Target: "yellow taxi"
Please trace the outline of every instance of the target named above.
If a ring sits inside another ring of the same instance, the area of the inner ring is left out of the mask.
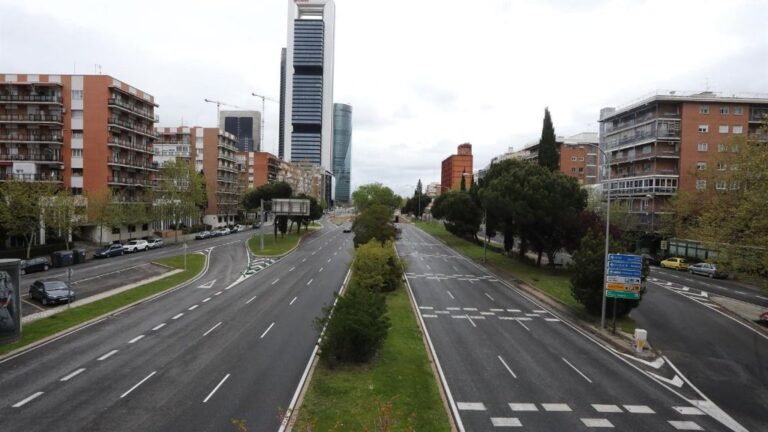
[[[683,258],[674,257],[670,258],[664,260],[659,263],[662,268],[666,268],[678,270],[683,270],[683,271],[688,269],[688,265],[687,261]]]

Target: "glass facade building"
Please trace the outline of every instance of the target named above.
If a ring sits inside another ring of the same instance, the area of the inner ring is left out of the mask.
[[[352,116],[352,106],[345,104],[335,103],[334,108],[333,151],[333,173],[336,179],[335,192],[335,203],[349,203],[351,198],[351,154]]]

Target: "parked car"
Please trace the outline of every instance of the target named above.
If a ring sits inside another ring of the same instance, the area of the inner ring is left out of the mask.
[[[670,258],[661,261],[660,265],[662,268],[666,268],[680,270],[687,270],[688,266],[687,261],[683,258],[674,257]]]
[[[660,259],[658,256],[650,254],[644,253],[642,256],[644,260],[648,265],[659,266],[660,264]]]
[[[195,235],[195,239],[199,240],[202,239],[206,239],[212,236],[210,231],[200,231]]]
[[[125,252],[132,252],[145,251],[149,248],[147,240],[132,240],[123,246]]]
[[[255,229],[257,229],[261,227],[261,223],[259,222],[255,222],[252,224],[252,228]]]
[[[123,244],[117,243],[115,244],[111,244],[94,253],[94,258],[105,258],[122,255],[125,253],[123,248]]]
[[[696,274],[710,277],[711,278],[727,278],[727,273],[719,269],[715,264],[707,263],[699,263],[688,266],[688,272],[692,274]]]
[[[231,233],[230,229],[226,227],[222,227],[217,230],[219,236],[228,235]]]
[[[29,293],[30,299],[39,301],[43,305],[49,305],[59,303],[73,302],[75,299],[75,293],[65,282],[57,280],[37,280],[30,286]]]
[[[231,234],[232,233],[240,232],[244,230],[244,226],[237,224],[239,225],[235,225],[231,230]]]
[[[350,227],[346,227],[343,229],[343,233],[351,233],[351,229]]]
[[[20,264],[20,273],[23,275],[29,273],[40,271],[47,271],[50,266],[50,260],[46,257],[37,257],[26,260],[22,260]]]
[[[163,240],[159,238],[152,238],[148,240],[147,239],[148,248],[150,249],[154,249],[162,247],[164,244]]]

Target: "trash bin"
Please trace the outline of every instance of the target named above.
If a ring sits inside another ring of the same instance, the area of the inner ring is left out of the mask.
[[[53,252],[52,257],[52,261],[53,267],[60,267],[71,266],[74,261],[74,255],[73,251],[66,250],[64,251],[59,251]]]
[[[74,264],[80,264],[85,262],[86,260],[86,250],[84,249],[74,249],[72,250],[74,257]]]

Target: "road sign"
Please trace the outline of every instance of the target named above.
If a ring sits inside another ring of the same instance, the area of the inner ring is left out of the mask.
[[[643,263],[642,256],[635,255],[613,254],[609,254],[608,259],[608,272],[606,276],[606,297],[610,298],[631,299],[639,299],[641,286],[642,268]]]

